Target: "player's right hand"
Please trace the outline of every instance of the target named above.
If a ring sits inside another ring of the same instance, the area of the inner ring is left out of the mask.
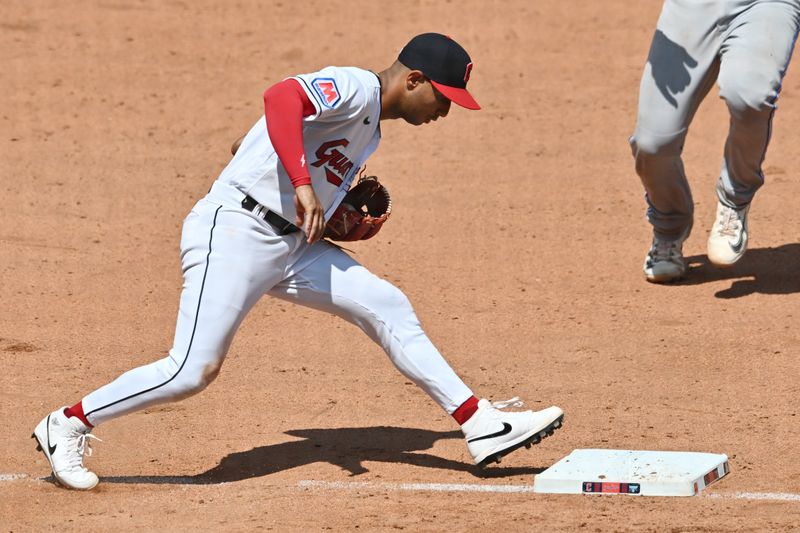
[[[295,189],[295,205],[297,216],[294,224],[302,228],[307,236],[307,242],[311,244],[321,239],[324,233],[325,227],[324,211],[311,185],[301,185]]]

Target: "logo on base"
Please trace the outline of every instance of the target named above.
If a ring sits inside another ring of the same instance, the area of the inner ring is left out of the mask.
[[[596,493],[619,494],[631,494],[636,495],[641,494],[641,487],[639,483],[600,482],[582,482],[582,493]]]

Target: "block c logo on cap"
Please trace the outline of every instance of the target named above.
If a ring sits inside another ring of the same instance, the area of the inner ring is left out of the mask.
[[[467,64],[464,77],[464,83],[466,83],[469,81],[471,73],[473,67],[473,63],[471,62]]]

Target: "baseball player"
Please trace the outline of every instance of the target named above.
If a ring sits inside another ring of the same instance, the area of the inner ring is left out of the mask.
[[[466,89],[473,63],[465,50],[449,37],[429,32],[415,37],[403,48],[396,62],[378,74],[355,67],[327,67],[318,72],[291,77],[269,88],[264,95],[264,114],[248,132],[207,195],[197,203],[185,219],[181,242],[181,257],[184,281],[173,347],[165,358],[129,371],[86,396],[77,404],[52,411],[36,427],[33,434],[60,484],[75,489],[92,489],[99,478],[82,464],[94,426],[156,404],[178,400],[200,392],[216,378],[238,326],[255,303],[265,294],[332,313],[358,326],[387,353],[393,363],[460,424],[475,464],[485,465],[522,446],[533,445],[562,425],[563,411],[555,406],[537,412],[504,410],[522,405],[518,399],[495,403],[479,399],[453,371],[424,332],[407,298],[398,288],[372,274],[340,248],[321,238],[338,210],[356,173],[380,142],[379,120],[402,119],[416,126],[448,115],[452,102],[469,109],[481,108]]]
[[[686,269],[681,247],[693,227],[693,200],[681,158],[681,154],[688,128],[699,105],[716,81],[730,113],[730,127],[723,154],[723,161],[716,189],[718,200],[715,220],[707,244],[708,259],[715,265],[722,267],[733,265],[746,251],[749,236],[748,211],[755,194],[764,181],[762,168],[782,80],[791,57],[800,22],[800,0],[665,0],[657,26],[640,86],[637,124],[630,140],[637,172],[646,190],[647,216],[653,227],[653,242],[643,265],[646,280],[657,283],[675,280],[685,275]]]

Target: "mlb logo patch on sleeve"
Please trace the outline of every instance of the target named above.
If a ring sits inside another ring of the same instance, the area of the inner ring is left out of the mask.
[[[340,101],[341,97],[335,81],[333,78],[315,78],[312,82],[312,86],[316,92],[321,103],[328,108],[332,108]]]

